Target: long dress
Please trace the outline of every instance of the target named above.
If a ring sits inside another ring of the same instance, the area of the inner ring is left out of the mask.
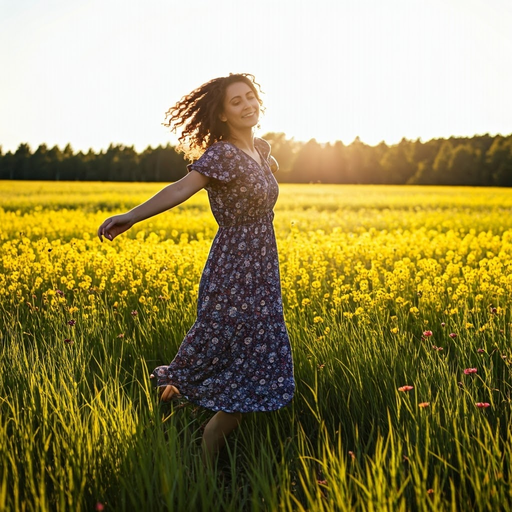
[[[255,146],[261,158],[262,165],[234,145],[226,141],[217,142],[208,148],[199,160],[187,167],[210,178],[206,187],[212,212],[219,225],[200,281],[196,321],[186,335],[173,361],[167,366],[158,366],[152,374],[157,386],[174,385],[187,400],[213,411],[237,412],[272,411],[287,405],[292,399],[295,387],[291,349],[283,315],[278,256],[273,225],[273,208],[278,196],[278,186],[269,165],[270,146],[264,139],[255,138]]]

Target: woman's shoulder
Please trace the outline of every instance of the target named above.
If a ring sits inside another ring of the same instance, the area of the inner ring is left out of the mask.
[[[226,141],[217,141],[210,145],[198,159],[187,166],[189,171],[194,170],[209,177],[225,182],[229,181],[235,177],[234,170],[235,164],[234,160],[235,154],[232,147]]]

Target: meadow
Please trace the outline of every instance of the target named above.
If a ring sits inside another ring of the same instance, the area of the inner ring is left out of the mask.
[[[158,404],[148,377],[154,367],[169,362],[194,319],[199,279],[216,227],[204,192],[172,211],[143,222],[111,243],[99,243],[95,230],[105,217],[129,208],[151,196],[161,185],[140,183],[0,182],[0,510],[11,511],[158,511],[448,511],[512,509],[511,481],[512,189],[485,188],[312,185],[284,185],[275,211],[285,313],[293,350],[297,390],[292,405],[275,413],[248,414],[212,470],[202,467],[200,452],[201,429],[211,414],[190,404]]]

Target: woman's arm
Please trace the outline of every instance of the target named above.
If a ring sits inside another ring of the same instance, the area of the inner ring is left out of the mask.
[[[269,163],[272,173],[276,173],[279,169],[279,165],[276,159],[272,156],[270,156],[269,159]]]
[[[165,187],[147,201],[137,206],[128,212],[123,214],[114,216],[106,219],[98,229],[98,235],[101,241],[103,236],[111,241],[120,234],[126,231],[136,223],[156,215],[172,208],[182,203],[200,190],[205,187],[210,179],[196,171],[190,171],[185,177],[180,180]]]

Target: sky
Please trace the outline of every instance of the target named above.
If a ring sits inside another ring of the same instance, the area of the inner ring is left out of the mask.
[[[20,143],[28,143],[34,150],[41,143],[63,147],[69,142],[75,151],[106,149],[111,143],[132,146],[138,151],[177,140],[163,125],[165,111],[183,96],[209,79],[235,72],[250,72],[262,86],[266,111],[257,135],[279,131],[296,140],[341,141],[348,145],[356,136],[369,145],[398,143],[402,138],[427,140],[438,137],[512,134],[512,2],[506,0],[261,0],[257,2],[237,0],[0,0],[0,145],[4,152],[16,150]]]

